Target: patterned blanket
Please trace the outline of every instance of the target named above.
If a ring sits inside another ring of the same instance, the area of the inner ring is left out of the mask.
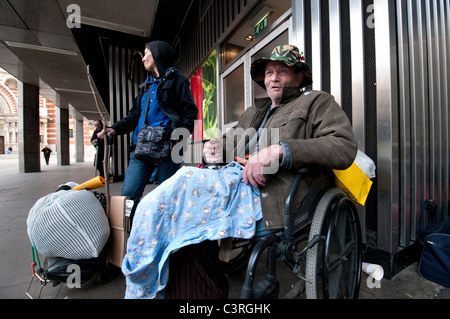
[[[232,163],[219,170],[202,169],[191,167],[183,167],[175,174],[142,199],[136,210],[131,233],[127,245],[127,252],[122,265],[122,271],[126,277],[127,290],[124,298],[154,298],[158,296],[163,297],[163,292],[168,280],[169,259],[171,253],[185,246],[199,243],[208,240],[216,240],[228,237],[241,238],[250,238],[254,236],[256,221],[262,219],[259,191],[251,186],[245,184],[242,177],[243,167],[237,163]]]

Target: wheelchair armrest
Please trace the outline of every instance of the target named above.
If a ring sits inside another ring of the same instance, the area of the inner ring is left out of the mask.
[[[291,185],[285,204],[285,216],[287,216],[291,214],[291,202],[294,195],[297,189],[299,183],[304,174],[308,173],[311,170],[308,168],[299,168],[297,172]]]
[[[298,168],[297,175],[299,175],[304,174],[310,171],[310,168],[300,168],[299,170]]]

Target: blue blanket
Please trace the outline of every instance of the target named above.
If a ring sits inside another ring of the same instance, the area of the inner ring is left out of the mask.
[[[126,277],[126,289],[125,298],[154,298],[163,291],[168,281],[169,257],[171,253],[185,246],[199,243],[206,240],[217,240],[229,237],[249,239],[254,236],[256,221],[262,219],[259,191],[250,185],[245,185],[242,177],[243,167],[237,163],[232,163],[220,170],[201,169],[192,167],[183,167],[173,176],[159,186],[142,200],[137,207],[130,236],[127,245],[127,251],[122,266],[122,271]]]

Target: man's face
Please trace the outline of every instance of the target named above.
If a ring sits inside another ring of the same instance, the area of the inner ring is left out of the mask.
[[[101,130],[103,129],[103,125],[98,121],[95,121],[94,123],[96,130]]]
[[[150,72],[153,72],[157,67],[152,55],[151,51],[146,48],[144,52],[145,55],[144,56],[142,60],[143,63],[146,70]]]
[[[283,62],[269,62],[266,67],[265,74],[265,84],[267,92],[273,103],[276,106],[280,104],[282,99],[283,91],[283,87],[294,87],[298,88],[300,85],[303,77],[302,73],[295,74],[294,67],[289,67]]]

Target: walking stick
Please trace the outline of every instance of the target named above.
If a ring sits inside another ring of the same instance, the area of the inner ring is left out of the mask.
[[[105,175],[105,184],[106,206],[106,213],[109,220],[110,215],[110,205],[109,182],[109,138],[107,133],[104,139],[104,157],[103,164]],[[104,128],[102,129],[106,132],[106,118],[101,111],[98,102],[97,95],[94,89],[92,77],[90,73],[89,65],[88,64],[87,69],[88,81],[94,98],[97,109],[101,117],[104,124]]]

